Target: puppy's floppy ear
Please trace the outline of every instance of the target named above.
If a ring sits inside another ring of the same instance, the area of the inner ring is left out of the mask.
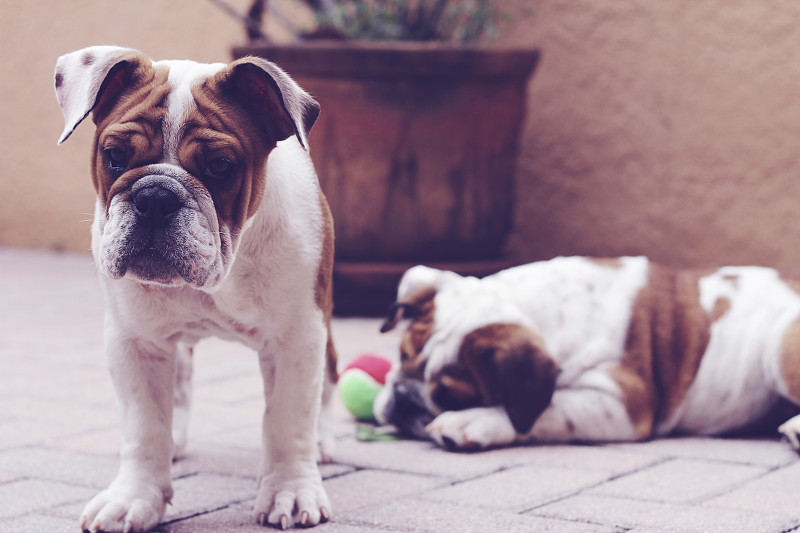
[[[413,319],[423,315],[423,310],[420,301],[429,299],[435,296],[435,291],[426,294],[420,294],[420,297],[412,301],[407,301],[401,302],[397,301],[392,304],[387,312],[387,316],[380,329],[381,334],[392,330],[402,319]]]
[[[392,330],[401,319],[415,319],[425,314],[428,305],[433,299],[440,288],[447,282],[461,277],[455,273],[418,265],[407,270],[403,275],[399,283],[397,299],[389,308],[386,319],[381,327],[382,333]]]
[[[528,434],[536,420],[549,405],[553,396],[557,376],[560,371],[558,364],[547,354],[539,337],[531,330],[522,326],[510,324],[491,324],[471,332],[463,341],[459,358],[467,366],[479,388],[485,405],[502,405],[506,411],[516,432],[520,434]]]
[[[528,433],[536,420],[550,404],[555,388],[556,378],[559,372],[559,366],[538,347],[530,345],[506,352],[498,352],[495,357],[501,391],[501,401],[517,433],[522,434]]]
[[[113,103],[123,90],[129,86],[133,77],[133,73],[138,66],[151,63],[150,59],[136,50],[111,46],[93,46],[64,55],[58,58],[55,71],[55,92],[65,120],[65,127],[57,144],[63,143],[80,123],[94,110],[101,110]]]
[[[295,135],[303,147],[308,150],[308,134],[318,117],[320,110],[319,104],[292,80],[290,76],[276,65],[264,59],[255,57],[248,57],[233,62],[220,76],[227,79],[228,87],[242,104],[256,114],[257,120],[275,142],[281,141]]]

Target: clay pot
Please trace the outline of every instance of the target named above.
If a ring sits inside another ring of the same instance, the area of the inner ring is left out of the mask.
[[[336,263],[341,271],[354,271],[346,263],[358,264],[356,271],[365,273],[364,263],[381,263],[381,273],[393,270],[388,264],[399,264],[395,271],[416,263],[498,261],[511,228],[514,210],[514,177],[519,133],[524,119],[527,82],[539,59],[538,50],[503,50],[423,44],[388,44],[332,42],[284,46],[238,47],[233,56],[257,55],[277,63],[321,103],[322,112],[310,136],[311,154],[333,214],[336,232]]]

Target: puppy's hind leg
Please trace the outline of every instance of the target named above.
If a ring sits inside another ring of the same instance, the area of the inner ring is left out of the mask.
[[[775,389],[778,394],[796,406],[800,406],[800,317],[796,317],[786,330],[783,336],[778,364],[774,365],[773,374],[776,378]],[[790,418],[778,427],[778,432],[784,436],[795,450],[800,452],[800,415]]]
[[[782,434],[796,451],[800,452],[800,414],[786,421],[778,427],[778,432]]]
[[[173,461],[184,457],[188,441],[188,429],[192,390],[193,358],[193,348],[179,342],[177,350],[175,385],[173,411],[172,433],[174,446]]]
[[[330,326],[328,326],[328,339],[326,349],[326,365],[322,395],[321,407],[318,424],[318,453],[317,460],[321,463],[326,463],[331,462],[335,435],[334,436],[332,405],[332,398],[335,392],[338,379],[337,362],[337,354],[331,337]]]

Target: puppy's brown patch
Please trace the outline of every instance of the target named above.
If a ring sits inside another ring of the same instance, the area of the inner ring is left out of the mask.
[[[396,303],[395,306],[400,306],[399,313],[410,313],[414,317],[407,330],[403,333],[400,343],[401,372],[406,377],[418,379],[423,379],[427,360],[422,355],[422,350],[434,332],[435,297],[436,289],[424,289],[411,294],[401,302]],[[395,317],[390,317],[387,322],[396,322]]]
[[[732,305],[729,299],[724,297],[719,297],[715,302],[711,314],[711,321],[715,322],[723,317],[730,309]]]
[[[328,375],[331,382],[335,383],[338,379],[337,361],[338,357],[332,339],[330,324],[333,308],[332,283],[332,272],[334,260],[334,232],[333,221],[329,206],[320,188],[318,192],[323,219],[322,231],[323,235],[322,240],[323,244],[321,261],[318,270],[315,291],[315,299],[317,304],[323,312],[328,334],[328,341],[326,351],[326,360]]]
[[[597,265],[608,268],[619,268],[624,265],[623,261],[619,258],[604,258],[587,258],[588,261]]]
[[[679,272],[662,266],[650,264],[648,284],[640,291],[635,300],[625,346],[625,355],[613,375],[623,392],[627,409],[635,428],[636,437],[643,439],[650,437],[656,424],[668,418],[681,403],[694,380],[710,338],[710,328],[712,320],[699,303],[699,279],[708,273],[694,272]],[[721,301],[717,312],[723,313],[727,310]]]
[[[234,163],[234,171],[223,180],[207,179],[203,182],[212,195],[219,219],[228,224],[232,232],[238,233],[247,219],[253,216],[260,205],[266,185],[266,159],[275,146],[275,141],[267,136],[246,106],[233,96],[228,86],[231,73],[235,67],[235,63],[193,90],[197,110],[191,114],[184,125],[178,151],[180,164],[195,176],[205,176],[208,163],[215,158],[224,158]]]
[[[94,147],[94,157],[92,163],[93,184],[103,204],[107,207],[111,197],[116,193],[111,190],[116,185],[116,191],[122,187],[118,180],[119,176],[109,169],[105,151],[112,149],[121,150],[127,157],[126,168],[134,168],[160,161],[163,154],[163,121],[167,112],[166,97],[172,88],[167,82],[168,72],[166,68],[154,69],[149,58],[139,53],[132,52],[127,54],[107,76],[98,96],[98,102],[93,111],[93,120],[97,126]]]

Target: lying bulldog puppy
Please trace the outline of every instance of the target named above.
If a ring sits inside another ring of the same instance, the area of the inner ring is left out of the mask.
[[[578,257],[566,257],[512,268],[480,280],[420,266],[407,270],[399,284],[398,297],[381,331],[392,329],[403,317],[412,319],[400,342],[401,362],[377,397],[374,410],[379,421],[397,426],[404,433],[433,440],[443,447],[464,450],[526,442],[633,441],[675,433],[711,435],[739,429],[758,421],[784,400],[800,405],[800,287],[771,269],[756,267],[726,267],[705,272],[672,270],[640,257],[600,260]],[[800,448],[800,416],[795,416],[779,427],[795,449]]]
[[[59,57],[55,74],[56,93],[66,123],[59,144],[91,113],[96,128],[90,168],[97,197],[92,232],[92,247],[106,298],[105,348],[122,415],[122,442],[120,471],[110,486],[87,504],[79,523],[84,530],[113,532],[145,531],[157,526],[172,495],[170,468],[174,454],[185,444],[191,370],[190,347],[201,338],[211,335],[244,343],[258,352],[267,405],[263,419],[264,449],[255,508],[256,520],[285,528],[295,523],[306,527],[328,519],[331,507],[317,465],[318,441],[329,442],[331,435],[318,435],[321,403],[327,403],[336,378],[335,354],[330,337],[333,224],[307,149],[307,136],[318,115],[320,106],[275,65],[254,57],[228,64],[201,64],[190,61],[153,61],[138,51],[115,47],[91,47]]]

